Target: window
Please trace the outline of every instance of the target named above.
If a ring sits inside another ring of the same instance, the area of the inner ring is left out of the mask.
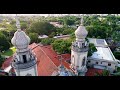
[[[85,66],[85,63],[86,61],[84,56],[82,63],[82,66]]]
[[[98,64],[98,62],[95,63]]]
[[[75,58],[73,54],[72,59],[72,64],[76,65],[75,64]]]
[[[26,63],[27,63],[26,55],[23,55],[23,62]]]
[[[108,62],[108,66],[111,66],[110,62],[109,64]]]
[[[86,44],[82,43],[82,47],[86,46],[84,45]]]
[[[90,61],[87,62],[90,63]]]

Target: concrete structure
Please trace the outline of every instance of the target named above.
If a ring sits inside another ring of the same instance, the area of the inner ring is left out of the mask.
[[[76,40],[76,41],[72,43],[71,56],[71,67],[76,73],[78,75],[84,76],[87,71],[87,66],[86,68],[87,60],[88,46],[88,44],[86,40],[85,39],[88,33],[84,26],[83,25],[83,17],[81,20],[81,24],[77,29],[75,32]]]
[[[70,37],[70,35],[61,35],[59,36],[55,36],[52,38],[59,39],[69,39]]]
[[[75,32],[76,40],[72,43],[71,50],[71,55],[69,54],[60,54],[61,58],[59,58],[59,55],[53,50],[52,46],[48,45],[46,46],[39,44],[34,43],[30,45],[29,46],[30,40],[30,38],[24,33],[26,32],[21,31],[20,26],[19,20],[17,18],[17,23],[16,25],[18,30],[15,32],[14,36],[11,41],[12,41],[12,44],[17,48],[17,52],[13,55],[14,56],[9,58],[3,63],[2,68],[3,68],[5,72],[16,72],[14,73],[18,76],[61,76],[94,76],[96,72],[102,73],[105,69],[110,71],[112,73],[117,70],[117,67],[120,67],[120,61],[116,60],[109,47],[104,39],[100,39],[88,38],[88,41],[85,39],[88,33],[85,27],[84,25],[83,27],[83,17],[81,20],[81,24],[77,29]],[[93,43],[95,46],[97,50],[91,57],[87,57],[89,48],[89,43]],[[12,62],[12,67],[10,66],[11,64]],[[119,62],[119,66],[118,64]]]
[[[100,39],[88,38],[89,42],[89,43],[93,43],[95,46],[97,50],[97,52],[94,52],[92,56],[88,58],[88,64],[87,62],[88,66],[96,68],[109,70],[111,73],[117,70],[117,65],[118,63],[115,58],[113,54],[112,53],[112,52],[108,46],[108,45],[104,39]]]
[[[39,35],[38,39],[39,37],[39,39],[48,38],[48,36],[46,35]]]
[[[16,22],[17,30],[14,35],[14,36],[11,41],[14,46],[15,46],[17,50],[13,57],[12,67],[13,67],[17,76],[35,76],[39,75],[37,73],[37,67],[36,62],[37,64],[36,59],[37,59],[33,53],[32,53],[31,49],[28,48],[30,42],[30,38],[26,35],[24,31],[22,31],[20,27],[20,23],[16,15]]]

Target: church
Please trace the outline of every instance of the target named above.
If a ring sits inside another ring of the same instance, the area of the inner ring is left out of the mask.
[[[4,71],[9,73],[9,76],[53,76],[95,76],[96,71],[97,72],[102,74],[103,70],[107,70],[111,73],[115,72],[117,69],[118,63],[107,44],[105,40],[103,39],[88,38],[88,42],[85,38],[87,37],[88,33],[88,32],[83,24],[83,17],[81,20],[81,24],[77,29],[75,32],[76,39],[73,43],[72,41],[71,50],[71,54],[63,54],[59,55],[53,50],[51,45],[43,46],[45,45],[33,43],[30,45],[29,46],[30,40],[30,39],[26,34],[25,32],[21,30],[20,23],[18,18],[16,15],[16,24],[17,30],[14,34],[14,36],[11,41],[11,43],[15,46],[17,50],[15,54],[9,58],[5,60],[5,61],[2,66],[2,69],[4,69]],[[95,46],[97,50],[97,52],[94,52],[92,56],[88,58],[89,43],[93,43]]]

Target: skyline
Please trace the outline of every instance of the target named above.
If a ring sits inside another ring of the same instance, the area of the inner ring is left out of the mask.
[[[17,14],[19,16],[46,16],[44,17],[51,16],[55,16],[68,15],[75,15],[73,16],[83,15],[81,14]],[[0,16],[16,16],[16,14],[4,14],[0,14]],[[106,14],[95,14],[98,15],[108,15]],[[89,13],[89,15],[90,15],[90,14]]]

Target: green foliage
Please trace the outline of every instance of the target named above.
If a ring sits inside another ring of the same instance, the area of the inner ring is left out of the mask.
[[[0,32],[0,52],[7,50],[10,48],[10,44],[7,39],[5,35]]]
[[[106,27],[100,26],[96,25],[98,26],[90,26],[86,27],[89,33],[88,32],[88,37],[94,38],[98,38],[98,37],[102,39],[106,38],[107,36],[106,31]]]
[[[47,22],[41,22],[40,21],[32,23],[30,27],[27,31],[27,33],[37,33],[39,35],[44,35],[44,34],[49,36],[51,33],[56,31],[55,27],[49,23]]]
[[[38,38],[38,34],[36,33],[29,33],[28,36],[30,37],[31,41],[30,43],[38,43],[39,39]]]
[[[67,35],[72,33],[76,31],[72,28],[67,28],[69,27],[65,28],[64,28],[62,33],[63,35]]]
[[[42,39],[41,42],[43,45],[51,45],[51,43],[53,43],[55,39],[53,38],[44,38],[46,39]]]
[[[115,30],[112,34],[112,36],[111,36],[114,42],[117,43],[115,42],[120,42],[120,33],[119,33],[116,31]]]
[[[15,47],[11,47],[10,49],[2,53],[2,55],[7,56],[11,56],[16,52],[16,48]]]
[[[49,35],[49,38],[53,38],[56,34],[57,33],[53,32]]]
[[[88,56],[92,56],[93,53],[97,51],[97,50],[94,44],[93,43],[89,43],[89,47]]]
[[[75,40],[76,36],[75,38],[75,33],[74,32],[70,34],[70,38],[73,40]]]
[[[22,31],[23,29],[27,29],[28,25],[27,26],[27,22],[21,22],[20,25],[21,23],[21,27]]]
[[[53,49],[59,53],[59,54],[66,53],[70,53],[71,51],[71,47],[70,49],[71,45],[71,40],[67,39],[69,40],[57,39],[59,40],[55,40],[52,44]]]
[[[103,72],[101,73],[96,72],[95,75],[96,76],[110,76],[110,72],[107,70],[103,70]]]
[[[114,51],[113,53],[116,59],[120,60],[120,52]]]
[[[1,52],[0,54],[0,67],[1,69],[2,64],[4,61],[4,57],[1,56]]]

